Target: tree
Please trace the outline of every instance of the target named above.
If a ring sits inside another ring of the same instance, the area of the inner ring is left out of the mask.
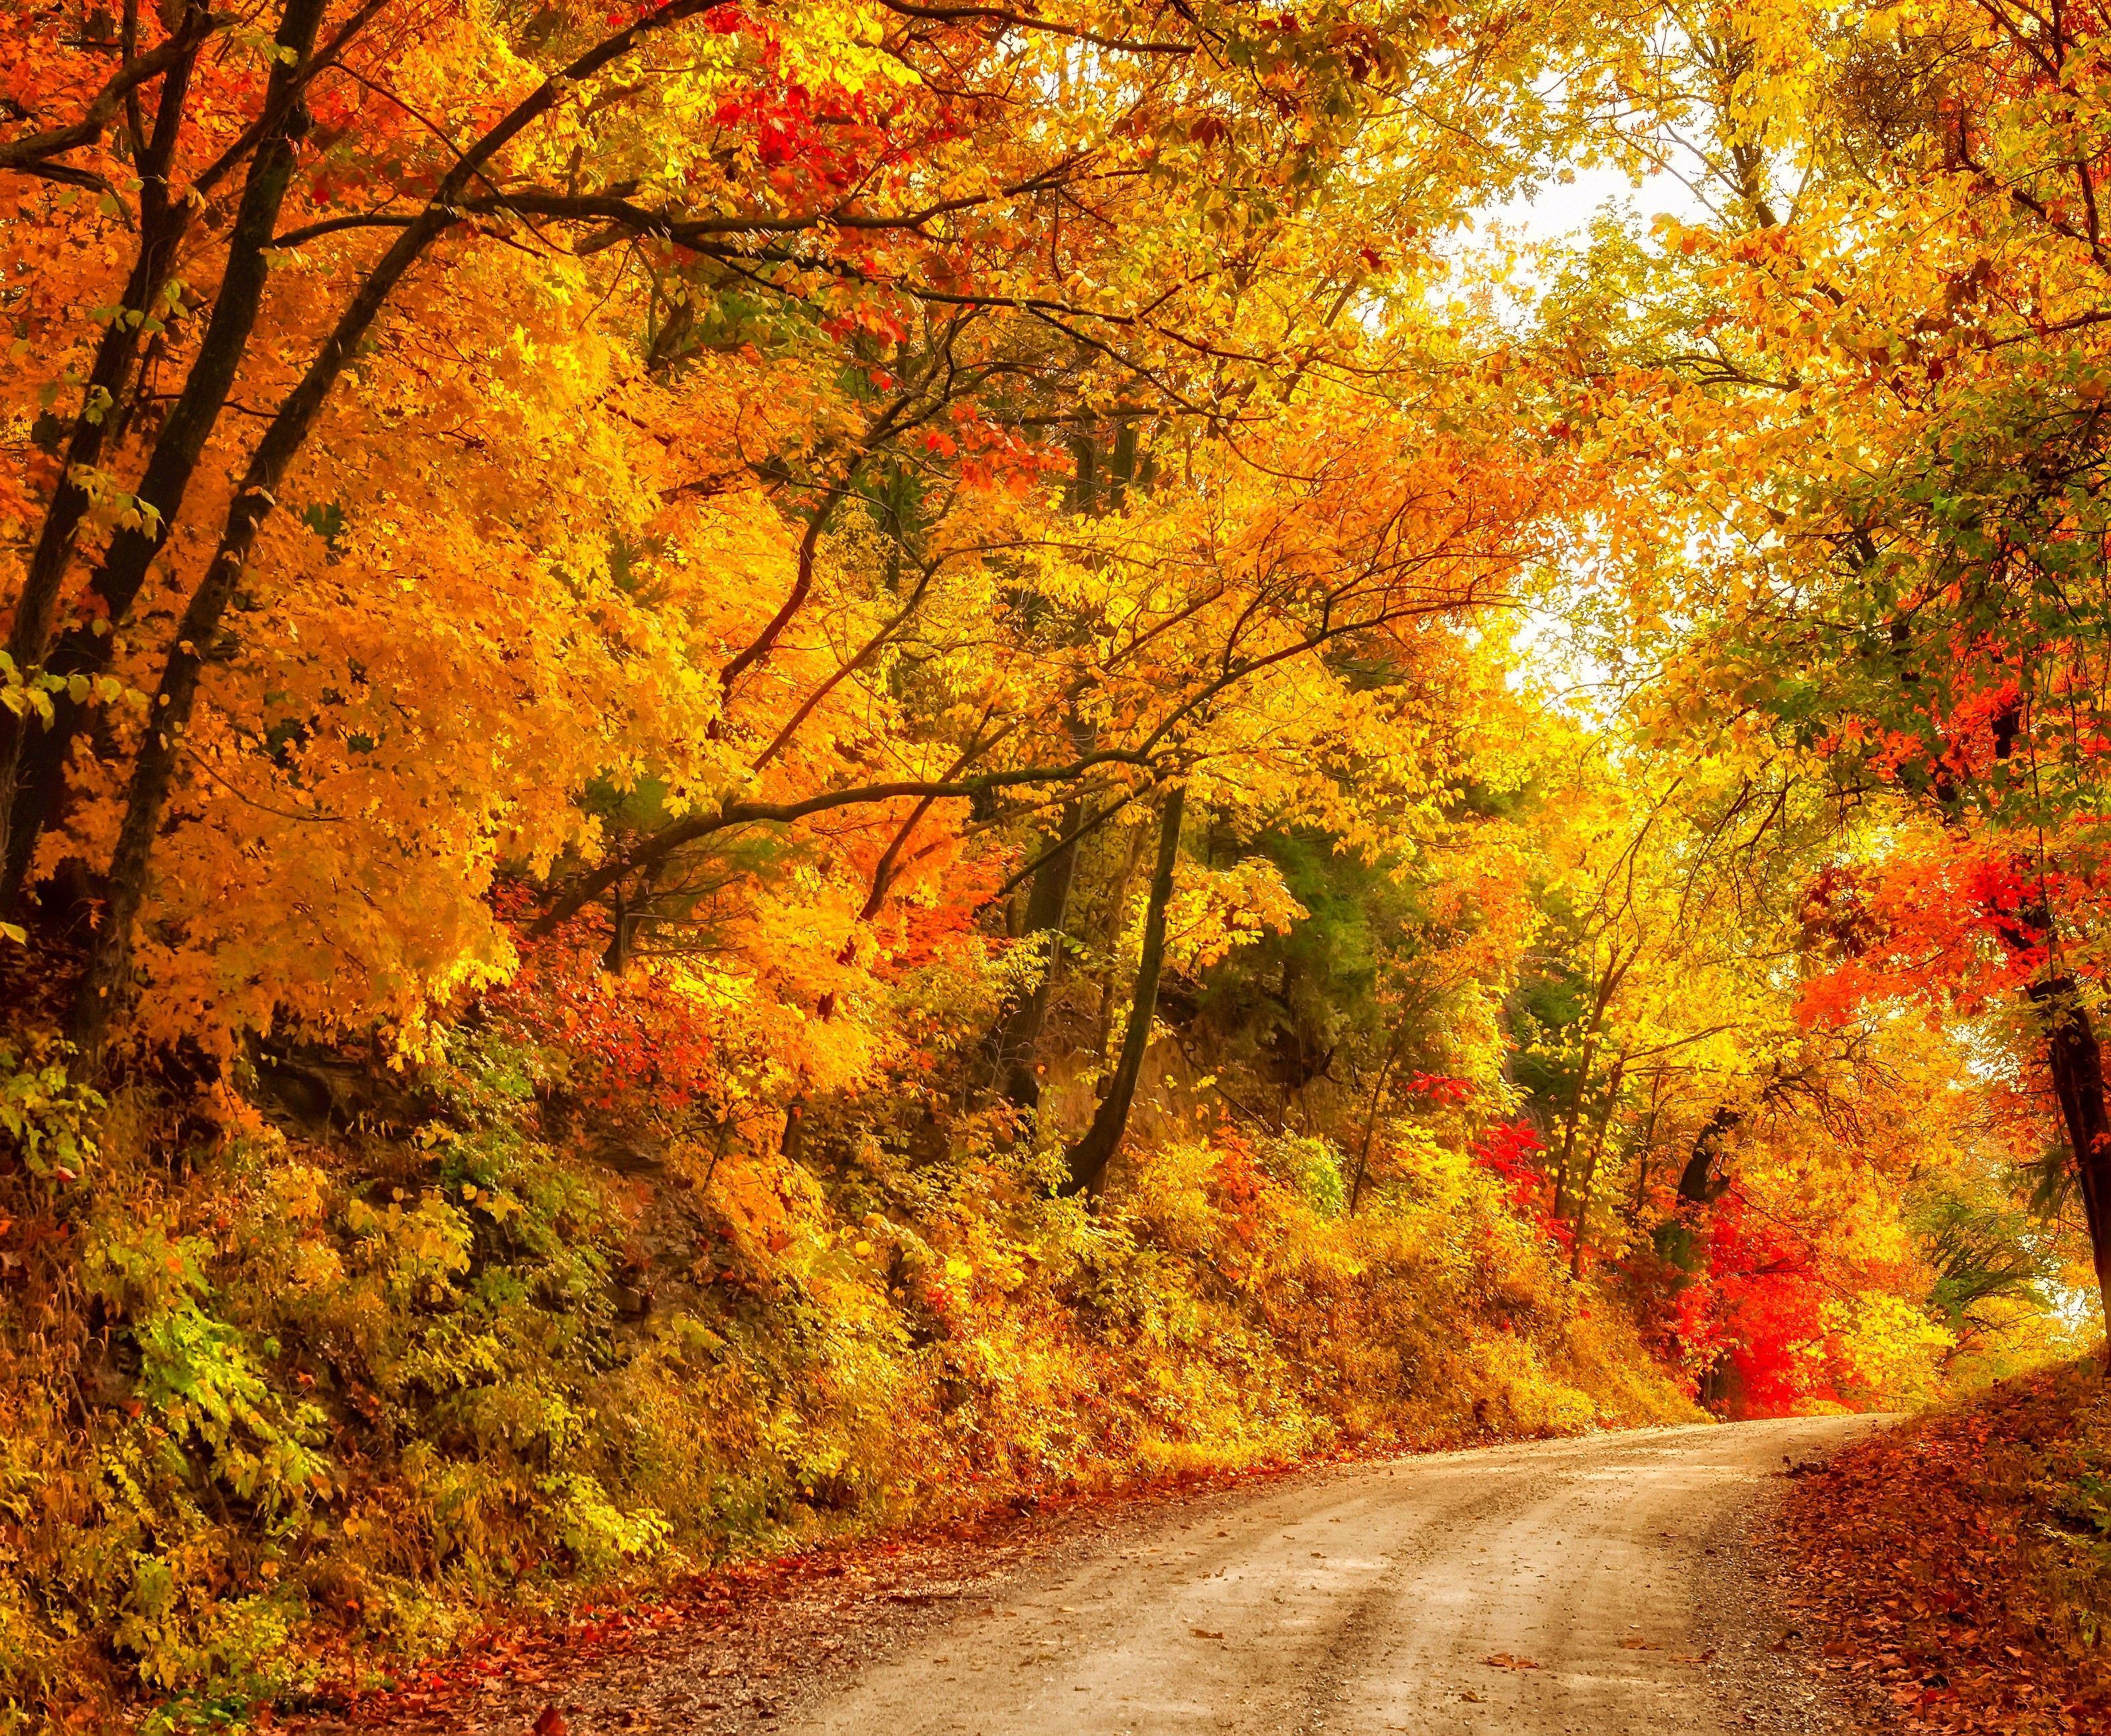
[[[1638,547],[1671,531],[1662,506],[1624,491],[1613,533],[1644,620],[1672,606],[1697,630],[1644,629],[1673,659],[1662,704],[1667,737],[1713,710],[1755,720],[1847,804],[1930,820],[1982,866],[1946,886],[1955,941],[1932,943],[1905,992],[1975,1001],[1985,988],[1973,944],[1996,948],[2074,1160],[2104,1298],[2111,1302],[2111,1161],[2093,1021],[2100,978],[2085,886],[2095,875],[2100,636],[2097,621],[2101,256],[2089,216],[2104,166],[2091,98],[2068,75],[2103,30],[2086,9],[2040,25],[2000,7],[1957,7],[1905,23],[1877,12],[1796,25],[1787,13],[1664,15],[1680,45],[1661,83],[1634,96],[1611,133],[1636,161],[1672,152],[1724,198],[1700,221],[1668,226],[1666,253],[1643,267],[1676,315],[1652,325],[1632,375],[1609,366],[1575,386],[1596,452],[1678,452],[1658,468],[1691,558],[1661,561]],[[1936,957],[1968,980],[1944,984]]]
[[[1177,787],[1169,793],[1162,807],[1155,864],[1150,884],[1141,953],[1119,1056],[1101,1105],[1085,1134],[1065,1153],[1068,1175],[1062,1191],[1072,1194],[1097,1191],[1104,1184],[1107,1166],[1122,1143],[1150,1038],[1164,957],[1166,912],[1171,897],[1185,803],[1185,789]]]
[[[1432,235],[1524,163],[1546,47],[1495,13],[1426,42],[1384,10],[1285,29],[1239,13],[933,16],[920,7],[663,4],[617,24],[303,3],[281,9],[268,91],[254,89],[241,55],[195,61],[211,22],[183,12],[102,97],[11,142],[7,170],[115,185],[131,143],[110,124],[129,96],[152,92],[166,109],[167,175],[141,183],[192,248],[189,279],[167,310],[154,301],[167,242],[150,222],[62,443],[75,455],[39,522],[10,655],[20,726],[1,743],[8,904],[61,858],[81,860],[102,914],[78,1018],[95,1038],[140,967],[161,981],[175,959],[161,937],[210,926],[170,893],[196,811],[231,798],[338,825],[312,744],[388,740],[341,712],[389,704],[364,648],[301,697],[306,716],[259,716],[257,672],[307,663],[321,629],[391,593],[378,559],[411,559],[430,595],[461,554],[444,631],[544,619],[654,673],[629,727],[581,708],[554,730],[600,752],[560,780],[561,798],[601,775],[665,783],[666,826],[601,860],[595,816],[507,795],[490,812],[538,863],[572,846],[590,867],[558,902],[620,897],[634,926],[662,861],[733,825],[1062,785],[1075,758],[996,769],[929,775],[741,793],[789,757],[889,657],[971,546],[915,556],[932,517],[1034,481],[1065,441],[1110,425],[1118,470],[1150,420],[1209,443],[1275,416],[1283,394],[1368,377],[1393,346],[1354,311],[1414,270],[1369,244],[1377,234]],[[848,511],[933,582],[893,598],[845,662],[829,669],[794,640],[824,630],[826,550]],[[547,502],[535,535],[565,572],[551,589],[497,483],[546,461],[559,429],[590,436],[592,509]],[[53,293],[107,214],[39,193],[23,269]],[[670,613],[638,591],[641,575],[732,556],[744,581],[724,598]],[[1486,123],[1431,139],[1400,125],[1408,87]],[[1036,130],[1010,127],[1009,94],[1053,83],[1074,93]],[[459,534],[446,552],[389,534],[412,497]],[[520,577],[511,614],[476,607],[474,575],[498,558]],[[25,20],[26,39],[68,68],[28,102],[63,107],[77,64]],[[415,946],[376,969],[413,1014]],[[489,930],[436,975],[495,966],[503,945]],[[240,172],[247,191],[232,214],[192,197]],[[131,352],[151,339],[154,383],[123,398]],[[783,523],[797,528],[777,579],[757,557]],[[529,384],[525,345],[571,361]],[[125,691],[144,696],[150,729],[109,708]],[[273,624],[297,616],[309,637],[281,647]],[[208,999],[244,979],[231,957]],[[70,920],[54,882],[43,916]],[[26,353],[25,385],[54,376]]]

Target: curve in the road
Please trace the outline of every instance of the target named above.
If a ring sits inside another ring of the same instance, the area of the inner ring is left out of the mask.
[[[1744,1736],[1755,1726],[1750,1706],[1733,1706],[1708,1650],[1710,1631],[1741,1612],[1723,1606],[1748,1596],[1730,1561],[1742,1518],[1784,1457],[1823,1454],[1861,1423],[1836,1419],[1628,1432],[1362,1466],[1191,1505],[1143,1522],[1126,1538],[1029,1579],[1006,1599],[937,1628],[788,1723],[801,1736]]]

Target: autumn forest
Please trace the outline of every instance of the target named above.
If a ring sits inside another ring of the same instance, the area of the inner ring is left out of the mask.
[[[2111,1407],[2099,1379],[2111,1266],[2111,9],[2013,0],[1513,5],[1507,0],[9,0],[0,29],[0,1729],[211,1728],[347,1703],[585,1597],[1161,1479],[1657,1424],[1924,1412],[1959,1446],[1960,1511],[2050,1502],[1991,1567],[2046,1601],[2027,1646],[2104,1684],[2111,1606]],[[1915,1729],[2111,1729],[2011,1684],[1991,1664],[1902,1678]]]

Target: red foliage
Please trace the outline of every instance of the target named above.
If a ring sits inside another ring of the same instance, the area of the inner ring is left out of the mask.
[[[1401,1088],[1404,1095],[1419,1099],[1428,1107],[1455,1107],[1469,1097],[1474,1088],[1471,1079],[1451,1075],[1433,1075],[1417,1070],[1410,1075]]]
[[[1500,1177],[1509,1186],[1509,1202],[1514,1209],[1523,1211],[1538,1201],[1545,1190],[1546,1178],[1537,1160],[1545,1149],[1538,1130],[1524,1120],[1496,1125],[1485,1130],[1470,1147],[1473,1162]]]
[[[1707,1233],[1708,1283],[1688,1290],[1679,1299],[1695,1333],[1689,1343],[1714,1341],[1727,1348],[1741,1388],[1742,1413],[1762,1416],[1793,1415],[1817,1402],[1837,1400],[1827,1372],[1835,1364],[1823,1311],[1827,1296],[1809,1243],[1787,1228],[1754,1215],[1741,1193],[1734,1189],[1716,1204]]]
[[[1793,1491],[1784,1520],[1792,1597],[1806,1617],[1791,1632],[1825,1639],[1815,1666],[1845,1675],[1904,1715],[1905,1728],[1941,1736],[1999,1731],[2004,1736],[2063,1736],[2111,1729],[2111,1698],[2099,1650],[2059,1584],[2059,1551],[2048,1544],[2063,1529],[2061,1505],[2097,1476],[2103,1448],[2100,1381],[2094,1369],[2078,1367],[2005,1384],[1966,1408],[1933,1416],[1854,1443]]]
[[[2007,845],[1950,841],[1941,852],[1900,853],[1878,873],[1829,867],[1805,892],[1801,924],[1805,943],[1833,967],[1812,978],[1798,1005],[1806,1025],[1842,1024],[1871,1005],[1891,1000],[1975,1011],[2026,982],[2042,967],[2050,914],[2069,915],[2095,894],[2092,875],[2043,870]]]
[[[488,1015],[538,1044],[561,1044],[581,1067],[574,1082],[603,1106],[623,1093],[641,1091],[688,1103],[715,1098],[720,1078],[710,1013],[693,998],[673,991],[650,973],[612,978],[600,966],[601,938],[590,919],[582,917],[545,939],[532,940],[516,929],[522,966],[511,980],[487,992],[482,1004]],[[532,915],[524,898],[512,911],[502,899],[502,914]]]
[[[1573,1245],[1573,1226],[1552,1213],[1552,1187],[1539,1161],[1545,1150],[1538,1129],[1523,1120],[1491,1126],[1483,1131],[1469,1148],[1473,1161],[1508,1183],[1507,1202],[1512,1209],[1531,1222],[1540,1232],[1565,1249]]]

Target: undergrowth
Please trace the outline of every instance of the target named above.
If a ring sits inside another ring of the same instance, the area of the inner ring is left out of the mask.
[[[1558,1251],[1505,1208],[1497,1177],[1441,1149],[1352,1219],[1326,1147],[1210,1134],[1142,1155],[1097,1210],[1050,1195],[1050,1152],[968,1116],[934,1141],[926,1109],[808,1147],[801,1159],[636,1118],[639,1103],[583,1092],[564,1053],[493,1029],[455,1034],[443,1061],[394,1087],[388,1108],[329,1126],[219,1090],[209,1119],[141,1084],[102,1099],[73,1084],[57,1048],[4,1052],[7,1329],[0,1349],[0,1679],[9,1728],[100,1722],[143,1705],[160,1729],[216,1724],[440,1651],[498,1612],[606,1584],[1028,1495],[1189,1467],[1234,1467],[1361,1441],[1428,1445],[1696,1415],[1651,1363],[1618,1310],[1562,1275]]]

